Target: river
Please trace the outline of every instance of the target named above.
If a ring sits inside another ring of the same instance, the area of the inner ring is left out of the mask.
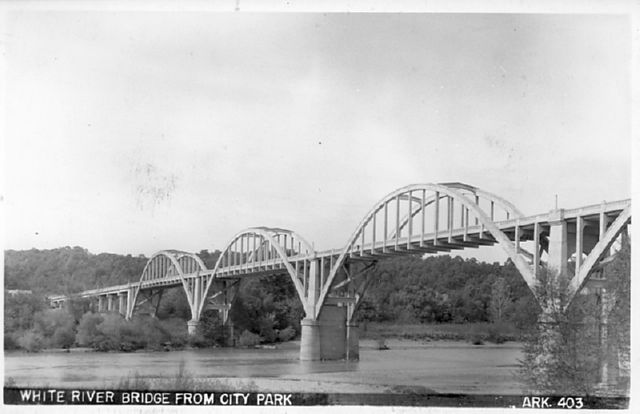
[[[374,341],[362,340],[359,362],[332,361],[304,362],[298,360],[299,341],[280,344],[274,349],[234,349],[230,348],[200,349],[164,352],[110,353],[85,352],[78,350],[70,352],[47,352],[31,354],[16,352],[5,352],[5,383],[20,386],[31,386],[77,388],[132,388],[137,386],[153,389],[189,388],[198,389],[304,392],[351,392],[355,393],[394,392],[495,394],[522,394],[523,386],[517,377],[518,359],[522,358],[521,345],[513,342],[497,345],[489,344],[476,346],[463,342],[442,341],[424,342],[404,340],[388,340],[389,350],[377,350]]]

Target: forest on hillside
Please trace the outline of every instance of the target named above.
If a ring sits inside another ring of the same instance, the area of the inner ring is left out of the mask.
[[[538,309],[532,294],[511,262],[490,264],[460,257],[434,256],[430,257],[399,257],[380,262],[370,270],[371,283],[357,315],[359,322],[382,322],[406,324],[488,322],[502,322],[525,328],[535,322]],[[86,316],[88,305],[77,301],[63,313],[48,308],[44,296],[52,294],[69,294],[88,289],[137,281],[148,259],[142,256],[107,254],[93,254],[79,246],[47,250],[5,251],[5,347],[25,347],[20,344],[36,343],[36,347],[86,345],[81,337],[91,318],[93,337],[99,337],[96,327],[105,322],[105,316]],[[236,342],[244,335],[246,342],[272,342],[291,338],[299,333],[303,311],[292,282],[286,277],[249,278],[244,281],[231,311],[233,334],[223,329],[215,311],[203,315],[197,338],[191,340],[204,347],[229,342],[224,338],[234,334]],[[155,326],[165,334],[158,334],[158,343],[187,342],[187,337],[177,340],[168,333],[186,331],[186,321],[190,319],[190,310],[182,288],[173,288],[164,293],[157,314],[158,322],[145,322],[136,327],[135,322],[108,320],[101,338],[93,342],[99,343],[109,336],[104,332],[118,332],[118,338],[130,331],[132,336],[142,326]],[[198,253],[208,267],[213,268],[220,252],[203,250]],[[30,290],[34,293],[27,298],[22,295],[7,295],[7,290]],[[52,329],[46,325],[58,326]]]

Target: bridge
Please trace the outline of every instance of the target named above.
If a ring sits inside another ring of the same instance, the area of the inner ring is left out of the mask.
[[[196,254],[169,249],[156,253],[149,259],[138,282],[82,292],[74,296],[97,300],[98,311],[117,311],[130,319],[145,303],[156,311],[164,290],[177,286],[183,286],[191,311],[191,319],[188,323],[189,332],[194,333],[204,309],[217,309],[221,314],[223,322],[227,323],[230,309],[243,279],[271,275],[290,277],[306,314],[302,322],[300,359],[305,360],[334,359],[359,359],[358,334],[355,316],[370,281],[368,270],[379,261],[398,256],[415,256],[498,244],[513,262],[545,312],[549,305],[541,302],[538,288],[543,272],[553,271],[569,280],[569,303],[612,253],[612,246],[631,223],[631,200],[604,202],[573,209],[556,209],[546,213],[526,216],[507,200],[473,186],[461,183],[412,184],[395,190],[378,201],[361,220],[342,248],[316,252],[312,245],[294,231],[280,228],[258,227],[246,229],[233,236],[222,251],[213,269],[208,269]],[[49,297],[53,306],[62,306],[69,296]]]

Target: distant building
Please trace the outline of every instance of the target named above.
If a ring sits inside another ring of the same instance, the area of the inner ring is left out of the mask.
[[[15,289],[13,290],[7,290],[5,291],[9,294],[7,295],[13,296],[21,294],[32,294],[32,291],[30,290],[25,290]]]

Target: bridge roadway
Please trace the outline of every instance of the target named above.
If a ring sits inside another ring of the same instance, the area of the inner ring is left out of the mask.
[[[510,203],[495,195],[466,184],[446,183],[410,185],[396,190],[379,201],[362,220],[343,248],[317,251],[297,233],[285,229],[261,227],[244,230],[235,235],[222,252],[214,268],[209,270],[195,254],[171,250],[158,252],[150,258],[139,281],[126,284],[84,291],[73,297],[98,298],[98,311],[118,311],[129,318],[146,306],[156,310],[164,289],[183,285],[191,309],[192,319],[189,323],[189,331],[194,332],[203,309],[218,309],[225,322],[242,279],[250,276],[288,275],[293,282],[306,314],[302,322],[301,359],[357,359],[358,355],[354,316],[369,283],[366,270],[380,260],[406,255],[421,255],[496,244],[503,248],[535,295],[540,269],[552,269],[570,278],[571,298],[579,292],[602,260],[609,256],[613,243],[626,229],[631,220],[631,200],[605,202],[573,209],[558,209],[542,214],[525,216]],[[69,300],[68,296],[50,296],[51,305],[58,306]]]

